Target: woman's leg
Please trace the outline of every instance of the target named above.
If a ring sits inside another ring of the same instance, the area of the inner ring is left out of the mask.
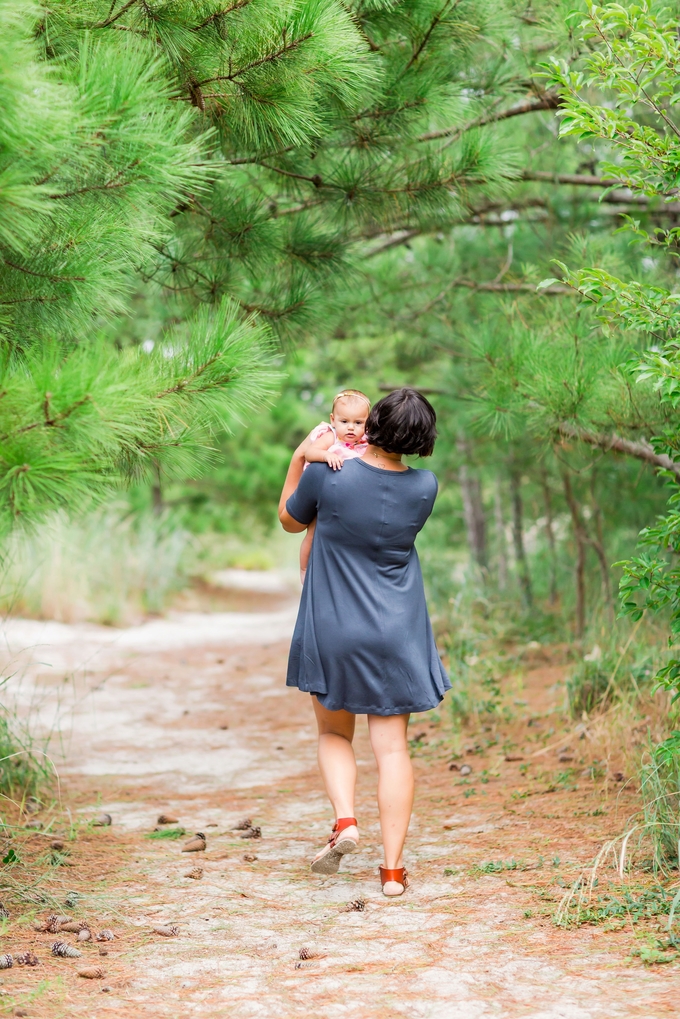
[[[352,743],[355,727],[355,715],[343,710],[331,711],[324,708],[314,696],[313,703],[317,721],[319,735],[318,748],[318,763],[325,787],[337,818],[354,817],[354,798],[357,769]]]
[[[385,716],[368,715],[368,720],[371,743],[378,766],[378,802],[385,858],[385,866],[389,869],[403,867],[403,850],[412,809],[414,794],[414,782],[412,765],[407,740],[407,728],[409,717],[405,715]],[[384,888],[386,894],[395,894],[404,890],[400,887],[390,888],[397,882],[387,882]]]
[[[318,758],[321,774],[335,813],[336,824],[329,842],[314,858],[311,868],[314,873],[326,875],[337,873],[341,861],[345,854],[353,852],[357,848],[359,836],[355,823],[347,824],[348,820],[354,821],[354,796],[356,781],[356,763],[352,746],[355,724],[355,715],[345,711],[330,711],[324,708],[314,696],[313,700],[319,732]],[[344,818],[342,826],[338,827],[337,821]]]

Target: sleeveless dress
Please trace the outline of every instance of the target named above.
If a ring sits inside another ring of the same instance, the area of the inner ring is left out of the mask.
[[[432,511],[437,491],[437,478],[428,470],[385,471],[358,459],[349,459],[338,472],[323,463],[311,463],[285,507],[293,518],[306,526],[316,517],[316,529],[289,657],[287,685],[315,695],[327,710],[343,709],[356,714],[391,715],[425,711],[437,706],[450,684],[436,648],[427,609],[420,565],[413,542]]]

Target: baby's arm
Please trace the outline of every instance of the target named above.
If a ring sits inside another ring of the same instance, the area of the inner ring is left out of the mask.
[[[328,463],[335,470],[342,468],[342,460],[337,454],[327,452],[336,440],[333,431],[325,433],[308,447],[305,452],[305,458],[307,462],[321,462]]]
[[[325,453],[335,441],[334,433],[330,429],[309,445],[305,451],[305,459],[309,462],[326,462],[326,458]]]

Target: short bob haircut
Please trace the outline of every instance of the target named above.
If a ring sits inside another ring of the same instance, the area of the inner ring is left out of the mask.
[[[437,435],[436,426],[436,413],[427,399],[413,388],[405,387],[394,391],[376,403],[371,410],[366,423],[366,433],[369,443],[382,449],[386,452],[425,457],[432,455]]]

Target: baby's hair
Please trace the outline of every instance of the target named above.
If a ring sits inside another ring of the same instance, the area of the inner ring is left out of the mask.
[[[333,400],[331,413],[335,413],[335,407],[338,400],[343,399],[358,399],[363,401],[367,404],[367,409],[370,413],[371,407],[370,401],[367,396],[360,391],[351,389],[346,389],[336,395]]]

